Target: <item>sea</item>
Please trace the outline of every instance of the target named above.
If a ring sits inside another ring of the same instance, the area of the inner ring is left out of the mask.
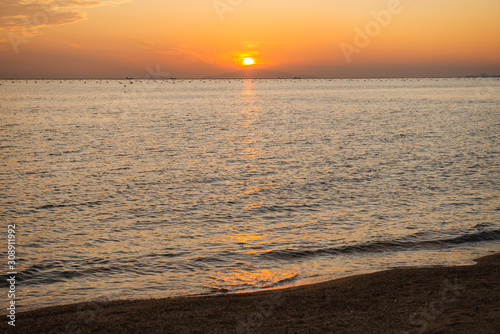
[[[138,79],[116,80],[0,80],[0,199],[2,272],[16,271],[16,311],[94,300],[138,299],[193,295],[237,293],[299,285],[394,268],[472,265],[475,258],[500,251],[500,78],[480,77],[475,78],[210,80]],[[15,267],[7,268],[8,225],[15,225]],[[5,311],[8,284],[4,278],[1,301]]]

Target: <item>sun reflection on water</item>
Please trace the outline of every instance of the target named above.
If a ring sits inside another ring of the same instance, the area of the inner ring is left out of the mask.
[[[238,190],[228,194],[228,201],[232,203],[238,203],[243,210],[257,209],[269,204],[261,200],[255,201],[254,196],[261,192],[269,189],[273,185],[271,173],[264,178],[261,166],[265,164],[263,161],[268,154],[265,145],[267,138],[265,127],[262,126],[262,120],[261,107],[258,102],[256,89],[254,80],[248,79],[242,81],[240,96],[237,109],[234,112],[236,121],[234,125],[235,131],[227,138],[232,144],[234,148],[234,159],[229,169],[232,176],[232,188]]]
[[[241,290],[270,288],[275,286],[278,284],[287,282],[296,277],[299,273],[277,269],[267,270],[268,269],[254,270],[250,268],[238,268],[231,271],[218,272],[214,275],[209,277],[210,281],[208,285],[212,290],[220,292],[235,291]]]

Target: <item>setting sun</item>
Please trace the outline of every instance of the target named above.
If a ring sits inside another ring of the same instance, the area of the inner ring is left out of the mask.
[[[253,59],[249,57],[247,57],[243,59],[243,64],[246,65],[253,65],[255,63]]]

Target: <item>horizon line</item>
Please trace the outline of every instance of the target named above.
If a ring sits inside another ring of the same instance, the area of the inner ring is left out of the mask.
[[[149,77],[139,77],[135,78],[131,77],[66,77],[63,78],[59,77],[29,77],[25,78],[19,77],[10,77],[0,78],[0,80],[246,80],[304,80],[324,80],[328,79],[333,80],[373,79],[452,79],[475,78],[500,78],[500,75],[488,75],[483,74],[479,75],[455,76],[411,76],[405,77],[403,76],[399,77],[394,76],[380,77],[375,76],[357,77],[324,77],[302,78],[300,75],[293,78],[283,78],[279,77],[273,78],[257,77],[253,78],[237,77],[231,78],[209,77],[172,77],[168,78],[164,77],[159,78]]]

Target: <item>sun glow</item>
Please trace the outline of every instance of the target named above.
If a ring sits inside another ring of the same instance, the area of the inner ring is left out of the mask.
[[[253,58],[247,57],[243,59],[243,64],[246,65],[252,65],[256,62],[252,59]]]

